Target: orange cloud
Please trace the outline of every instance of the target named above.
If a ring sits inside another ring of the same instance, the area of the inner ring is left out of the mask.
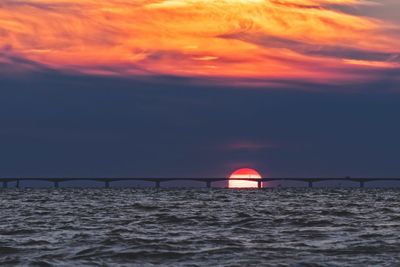
[[[59,70],[106,75],[171,75],[191,77],[242,78],[259,80],[278,79],[297,79],[330,82],[369,78],[361,72],[353,70],[366,69],[399,68],[399,38],[389,32],[396,30],[397,26],[375,19],[347,14],[328,7],[333,4],[354,6],[363,2],[359,0],[168,0],[161,1],[149,0],[110,0],[106,1],[86,0],[3,0],[0,6],[0,47],[4,47],[3,52]]]

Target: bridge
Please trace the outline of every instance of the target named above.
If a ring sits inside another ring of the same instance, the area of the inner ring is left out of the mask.
[[[2,183],[2,188],[7,188],[10,183],[14,183],[16,188],[20,188],[22,181],[45,181],[53,184],[55,188],[59,188],[60,184],[64,182],[79,181],[91,181],[104,183],[104,188],[109,188],[112,182],[129,181],[153,182],[156,188],[160,188],[162,183],[176,181],[192,181],[205,183],[207,188],[211,188],[213,182],[234,181],[250,181],[258,183],[258,188],[262,188],[263,182],[280,181],[298,181],[306,183],[311,189],[315,183],[327,181],[342,181],[358,183],[360,188],[363,188],[367,182],[380,181],[400,181],[400,178],[354,178],[350,177],[338,178],[288,178],[65,178],[51,178],[47,177],[27,178],[20,177],[16,178],[0,178],[0,184]]]

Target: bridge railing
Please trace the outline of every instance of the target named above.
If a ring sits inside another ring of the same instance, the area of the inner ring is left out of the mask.
[[[207,188],[211,188],[213,183],[227,181],[246,181],[257,182],[258,188],[262,188],[263,182],[282,181],[296,181],[305,182],[309,187],[313,187],[314,183],[326,181],[347,181],[359,183],[359,187],[364,187],[366,182],[381,181],[400,181],[400,178],[355,178],[349,177],[339,178],[335,177],[327,178],[309,178],[305,177],[291,178],[135,178],[117,177],[113,178],[107,177],[95,177],[91,178],[87,177],[76,177],[72,178],[64,177],[60,178],[40,177],[26,177],[28,178],[20,177],[14,178],[0,178],[0,182],[3,188],[7,188],[10,183],[15,183],[15,187],[19,188],[22,181],[44,181],[52,183],[56,189],[64,182],[79,181],[92,181],[104,183],[104,188],[109,188],[112,182],[131,181],[153,182],[156,188],[160,188],[162,183],[176,181],[193,181],[205,183]]]

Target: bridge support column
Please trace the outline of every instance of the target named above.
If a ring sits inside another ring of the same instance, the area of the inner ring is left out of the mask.
[[[206,183],[206,187],[209,188],[211,188],[211,181],[207,181]]]
[[[311,188],[313,187],[313,182],[312,181],[308,181],[308,187]]]
[[[364,181],[360,181],[360,188],[364,188],[365,184],[365,182]]]
[[[5,181],[3,183],[3,188],[7,188],[8,187],[8,183],[9,182]]]
[[[59,188],[59,183],[60,182],[56,181],[54,183],[54,188]]]
[[[17,180],[16,183],[16,188],[20,188],[20,180]]]
[[[258,182],[258,188],[261,189],[262,187],[262,181],[258,181],[257,184]]]
[[[105,188],[110,188],[110,182],[109,181],[105,181]]]
[[[155,186],[157,189],[161,187],[161,182],[160,181],[156,181],[155,184]]]

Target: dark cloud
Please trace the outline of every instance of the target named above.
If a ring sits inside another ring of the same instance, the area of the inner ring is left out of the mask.
[[[400,2],[397,0],[381,0],[377,1],[365,1],[360,4],[355,6],[351,5],[345,5],[331,4],[326,6],[326,7],[341,11],[350,14],[358,16],[367,16],[379,19],[386,21],[391,21],[395,23],[400,23],[400,16],[398,15],[398,11],[400,8]]]
[[[391,61],[400,62],[399,54],[383,52],[371,51],[338,45],[333,46],[329,45],[311,44],[303,42],[271,36],[268,36],[260,34],[254,34],[242,33],[233,35],[221,36],[224,38],[228,38],[237,39],[263,46],[271,48],[286,48],[305,55],[329,57],[335,58],[360,60],[377,61]]]
[[[71,8],[75,6],[71,3],[63,2],[57,2],[55,3],[50,1],[48,2],[22,1],[24,0],[2,0],[0,3],[0,8],[4,8],[4,9],[8,8],[29,7],[45,11],[53,11],[58,13],[62,13],[62,10],[66,8]]]
[[[19,56],[14,54],[13,51],[12,46],[8,45],[4,45],[0,50],[0,77],[12,76],[18,80],[17,76],[21,75],[20,78],[24,79],[24,77],[28,77],[37,75],[41,73],[45,73],[47,77],[47,75],[59,73],[50,67],[45,65]]]

